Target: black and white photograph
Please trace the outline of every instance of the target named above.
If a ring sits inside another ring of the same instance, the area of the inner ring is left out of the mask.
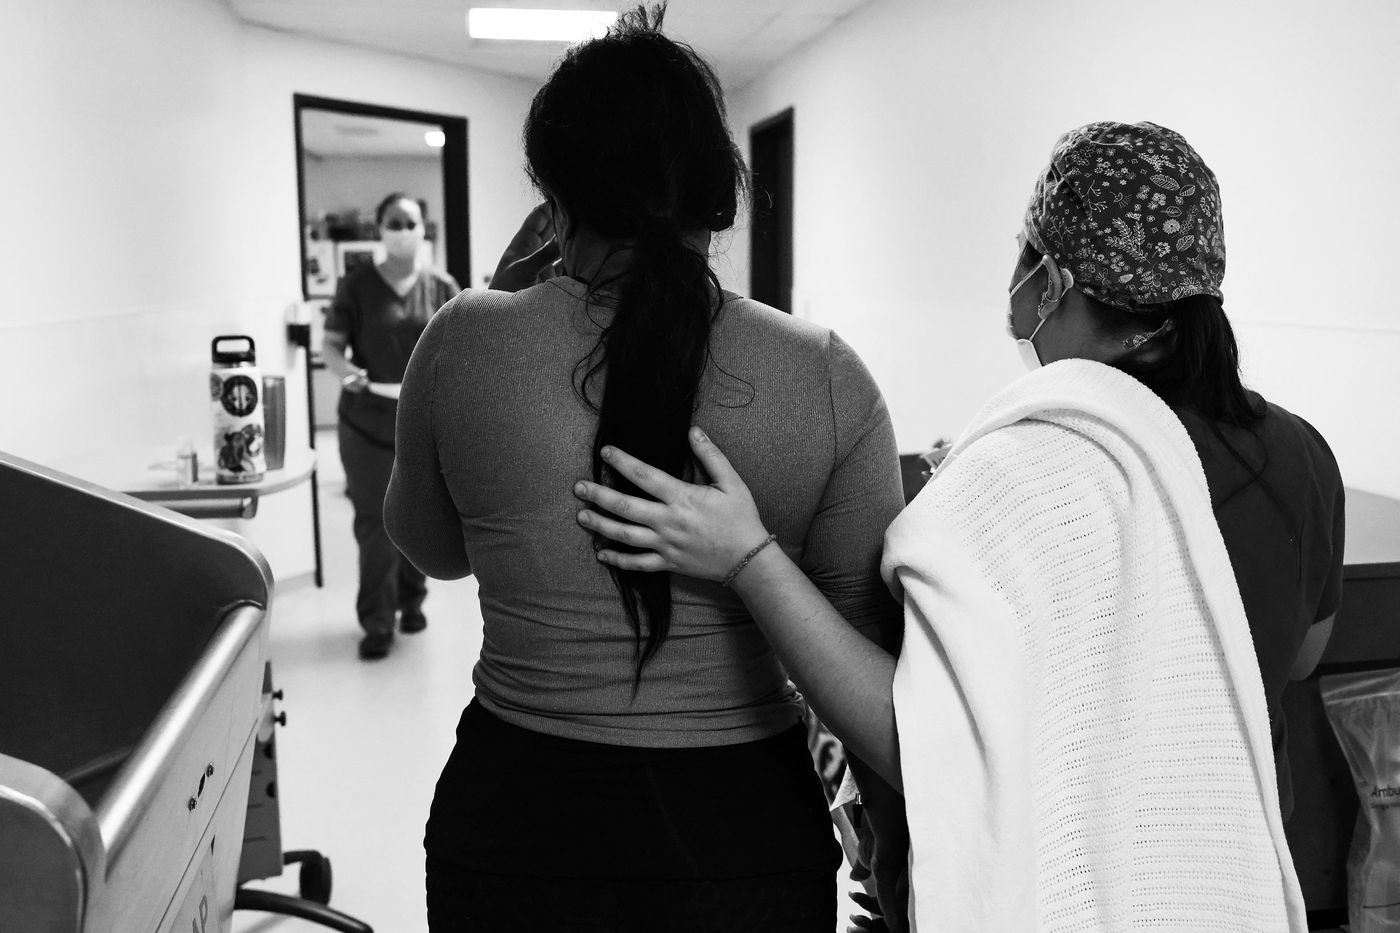
[[[1400,211],[1400,2],[1381,0],[50,0],[8,4],[0,23],[0,175],[6,182],[0,341],[0,933],[1400,933],[1400,290],[1392,274]]]

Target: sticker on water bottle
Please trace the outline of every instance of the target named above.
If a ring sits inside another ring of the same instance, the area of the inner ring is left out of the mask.
[[[264,433],[262,425],[247,424],[236,430],[224,432],[217,454],[218,467],[223,470],[233,474],[245,474],[262,473],[255,459],[263,454]]]
[[[221,396],[221,403],[225,411],[236,417],[244,417],[252,413],[258,403],[258,389],[256,384],[249,376],[235,375],[224,380]]]

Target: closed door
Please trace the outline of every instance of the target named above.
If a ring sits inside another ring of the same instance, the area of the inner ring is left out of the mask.
[[[793,110],[789,109],[752,127],[750,137],[753,205],[751,231],[750,297],[789,313],[792,313],[793,259]]]

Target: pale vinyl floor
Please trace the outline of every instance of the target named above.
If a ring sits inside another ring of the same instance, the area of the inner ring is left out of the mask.
[[[314,848],[330,858],[334,870],[331,905],[371,925],[377,933],[425,933],[422,833],[437,776],[452,747],[458,717],[472,696],[471,670],[481,646],[481,619],[474,580],[431,581],[425,609],[430,627],[420,635],[398,636],[392,654],[381,662],[365,663],[355,656],[360,632],[355,619],[356,553],[334,431],[319,431],[317,437],[325,588],[317,589],[308,575],[278,586],[273,605],[269,647],[275,687],[286,692],[278,707],[288,720],[277,732],[278,793],[283,850]],[[234,933],[309,933],[326,929],[299,919],[245,911],[234,914]],[[254,882],[249,886],[296,894],[298,870],[293,865],[279,877]],[[838,932],[845,929],[851,885],[842,869]]]

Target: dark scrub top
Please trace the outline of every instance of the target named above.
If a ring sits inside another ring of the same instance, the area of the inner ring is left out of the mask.
[[[1201,458],[1215,512],[1240,590],[1262,676],[1271,723],[1282,811],[1286,819],[1293,806],[1292,783],[1287,761],[1282,696],[1308,627],[1333,615],[1340,605],[1344,534],[1344,491],[1336,461],[1323,438],[1309,423],[1277,405],[1269,404],[1263,421],[1249,429],[1219,425],[1228,447],[1204,418],[1190,411],[1177,411]],[[1240,457],[1260,473],[1261,481],[1254,481]]]
[[[326,319],[325,330],[344,334],[356,365],[365,369],[371,382],[400,383],[414,348],[433,314],[462,290],[451,276],[429,268],[421,270],[412,288],[401,298],[374,265],[367,263],[350,270],[340,281]],[[341,392],[337,415],[344,423],[380,446],[393,447],[397,401],[365,392]]]

